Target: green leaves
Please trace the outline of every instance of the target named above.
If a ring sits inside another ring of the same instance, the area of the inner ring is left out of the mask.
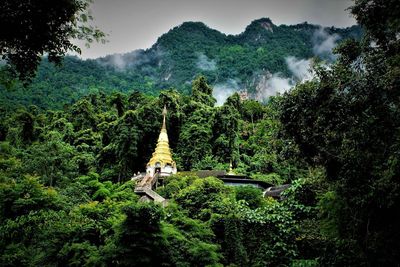
[[[192,86],[192,98],[197,102],[213,107],[216,102],[212,95],[212,90],[214,89],[208,85],[205,77],[203,76],[199,76],[193,81]]]
[[[196,179],[193,184],[183,189],[175,196],[175,200],[184,208],[195,218],[206,220],[210,218],[211,214],[218,211],[219,207],[218,203],[221,203],[222,199],[227,196],[228,190],[223,184],[223,182],[213,177],[202,179]]]
[[[389,171],[390,162],[397,162],[399,141],[397,134],[400,128],[398,90],[394,93],[393,88],[398,88],[398,81],[391,75],[396,72],[399,66],[398,38],[394,37],[399,28],[397,3],[393,1],[367,1],[359,0],[351,9],[356,18],[366,30],[365,42],[347,41],[337,49],[341,54],[338,62],[328,69],[317,67],[318,80],[297,86],[293,91],[285,95],[282,104],[281,119],[285,133],[294,139],[305,159],[310,163],[324,167],[331,188],[321,196],[320,205],[322,219],[321,226],[330,238],[335,235],[337,240],[331,245],[342,253],[336,264],[340,265],[347,261],[353,264],[350,258],[364,258],[359,264],[376,265],[392,265],[399,260],[392,248],[399,246],[398,232],[395,226],[399,224],[399,219],[391,217],[394,207],[400,208],[399,200],[394,192],[399,190],[398,172]],[[335,262],[337,258],[328,253],[322,261]],[[347,248],[354,246],[346,253]]]
[[[0,192],[1,196],[0,209],[1,211],[0,220],[4,221],[7,219],[12,219],[22,215],[26,215],[32,211],[39,210],[52,209],[57,210],[62,209],[62,200],[55,190],[50,188],[46,188],[41,184],[39,183],[38,178],[26,175],[22,177],[17,181],[14,180],[2,181],[0,185]]]
[[[66,178],[76,174],[77,166],[73,160],[73,158],[76,152],[74,147],[62,141],[62,135],[54,130],[46,134],[47,140],[42,143],[35,143],[29,148],[28,153],[24,158],[24,165],[23,167],[26,172],[38,175],[43,179],[44,184],[51,186],[59,185],[66,182]]]
[[[86,0],[72,0],[61,3],[54,3],[51,1],[33,2],[15,1],[3,1],[1,5],[4,12],[0,18],[0,22],[4,27],[4,32],[1,37],[0,42],[0,50],[3,58],[11,68],[13,75],[17,76],[20,80],[26,83],[31,81],[41,60],[41,56],[47,53],[50,61],[59,64],[65,54],[69,51],[81,52],[79,48],[72,44],[71,39],[83,39],[90,43],[94,40],[103,40],[105,35],[98,29],[86,23],[93,18],[86,14],[90,1]],[[10,29],[19,29],[14,31]]]

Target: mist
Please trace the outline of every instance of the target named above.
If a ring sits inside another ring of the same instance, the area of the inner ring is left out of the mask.
[[[261,76],[256,87],[256,92],[255,96],[256,100],[260,101],[264,101],[269,98],[269,97],[274,96],[279,93],[281,94],[285,92],[294,86],[295,82],[292,79],[284,77],[279,73],[272,74],[268,73],[269,74],[263,75]]]
[[[255,75],[254,82],[256,89],[253,97],[259,101],[264,101],[270,97],[279,93],[281,94],[289,90],[296,85],[296,82],[304,82],[313,79],[315,74],[312,69],[312,59],[300,59],[293,56],[289,56],[285,58],[285,62],[292,76],[293,77],[286,77],[279,73],[267,73]],[[330,34],[323,28],[321,27],[315,31],[312,38],[313,46],[313,53],[317,56],[330,61],[334,61],[336,57],[332,52],[333,48],[337,45],[337,41],[341,38],[338,34]],[[222,105],[229,96],[241,89],[237,82],[237,79],[233,79],[225,83],[215,85],[214,90],[214,96],[217,100],[217,105]],[[216,62],[211,61],[204,55],[199,56],[199,61],[204,68],[210,69],[210,66],[215,67],[212,63]]]
[[[311,64],[312,60],[310,59],[297,59],[296,57],[290,56],[285,58],[285,62],[286,62],[288,68],[292,74],[298,81],[303,82],[309,80],[313,78],[313,73],[311,69]]]
[[[155,50],[152,50],[150,53],[143,50],[136,50],[128,53],[122,54],[114,54],[103,57],[96,60],[100,63],[105,66],[110,66],[115,68],[116,70],[123,71],[147,64],[161,64],[162,60],[163,52],[159,49]]]
[[[313,51],[315,55],[319,56],[324,59],[328,59],[332,61],[336,59],[336,55],[333,54],[333,48],[337,45],[337,41],[341,38],[338,34],[334,34],[330,35],[324,28],[320,27],[319,29],[315,31],[312,39],[313,43]]]
[[[201,52],[198,56],[198,61],[196,62],[196,66],[200,69],[206,71],[212,71],[216,70],[216,64],[215,60],[210,60],[207,56],[202,53]]]
[[[252,96],[257,100],[262,102],[268,99],[268,98],[277,94],[281,94],[289,90],[295,86],[296,82],[304,82],[310,80],[315,76],[311,69],[312,59],[299,59],[293,56],[285,57],[285,62],[293,77],[292,79],[284,76],[280,73],[276,73],[272,74],[268,72],[262,74],[258,74],[254,79],[255,87],[255,94]],[[240,85],[240,81],[237,79],[230,79],[224,83],[219,83],[214,86],[213,95],[217,100],[217,106],[222,106],[226,99],[234,93],[243,90]]]
[[[236,79],[228,79],[227,81],[223,83],[219,83],[213,86],[213,96],[217,101],[216,106],[222,106],[225,102],[228,97],[241,90],[241,89],[239,85],[239,81]]]
[[[123,57],[121,54],[113,54],[115,55],[111,55],[109,59],[110,64],[115,67],[115,68],[120,70],[124,70],[128,64],[128,63]]]

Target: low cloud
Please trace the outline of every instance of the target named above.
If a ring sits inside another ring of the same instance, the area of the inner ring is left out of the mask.
[[[333,48],[337,45],[337,41],[341,38],[338,34],[329,34],[324,28],[320,27],[319,29],[314,32],[313,39],[313,50],[314,54],[321,57],[325,59],[335,60],[336,56],[332,53]]]
[[[293,75],[296,79],[298,81],[302,82],[313,79],[313,73],[311,69],[311,64],[312,60],[310,59],[297,59],[296,57],[290,56],[285,58],[285,62],[286,62],[288,68]]]
[[[125,61],[123,56],[120,54],[114,54],[109,57],[109,63],[116,68],[121,70],[126,68],[125,67],[128,65],[128,62]]]
[[[273,74],[269,73],[260,74],[254,79],[256,87],[256,92],[253,97],[259,101],[264,101],[270,97],[279,93],[281,94],[289,90],[295,86],[297,82],[304,82],[313,79],[315,74],[312,70],[312,59],[299,59],[293,56],[289,56],[285,58],[287,66],[292,75],[292,78],[287,78],[278,72]],[[320,28],[313,34],[313,50],[314,54],[328,60],[335,60],[336,58],[332,51],[340,37],[338,34],[328,34],[324,28]],[[327,68],[330,65],[326,65]]]
[[[205,71],[212,71],[216,70],[216,64],[215,60],[210,60],[207,56],[202,53],[201,52],[198,56],[198,60],[196,63],[197,68],[198,68]]]
[[[158,50],[153,50],[149,52],[142,50],[136,50],[128,53],[122,54],[114,54],[103,57],[96,60],[101,64],[107,66],[111,66],[118,70],[122,71],[130,68],[134,68],[148,63],[152,63],[161,64],[162,60],[162,56],[163,54],[161,50],[157,49]]]
[[[292,79],[283,77],[278,73],[272,74],[268,73],[260,76],[258,82],[256,86],[256,91],[255,98],[260,101],[263,101],[267,99],[272,96],[274,96],[278,93],[282,94],[291,88],[295,85],[295,83]]]
[[[217,101],[216,106],[222,106],[225,102],[228,97],[232,95],[236,92],[240,91],[239,81],[234,79],[229,79],[224,83],[220,83],[216,84],[213,88],[213,96]]]

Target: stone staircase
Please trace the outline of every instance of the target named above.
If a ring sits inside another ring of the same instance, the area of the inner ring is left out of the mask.
[[[167,205],[167,200],[154,191],[152,188],[156,182],[158,178],[158,175],[153,176],[155,177],[146,176],[137,184],[134,190],[134,192],[140,196],[141,196],[140,200],[143,201],[153,201],[157,203],[161,203],[163,207]]]

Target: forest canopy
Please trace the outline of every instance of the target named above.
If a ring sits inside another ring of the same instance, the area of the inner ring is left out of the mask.
[[[256,266],[397,266],[400,261],[398,250],[400,244],[398,211],[400,207],[400,114],[399,67],[400,47],[397,1],[357,0],[350,10],[365,31],[363,39],[346,39],[335,50],[338,59],[328,66],[324,63],[314,65],[315,78],[298,84],[290,91],[270,98],[266,103],[241,99],[237,93],[230,96],[222,106],[216,106],[212,87],[205,76],[199,75],[193,80],[189,93],[182,93],[175,89],[163,90],[157,95],[135,91],[106,93],[95,91],[60,109],[41,109],[34,105],[0,111],[0,266],[7,266]],[[179,173],[165,178],[164,184],[156,189],[157,193],[169,200],[168,206],[142,202],[134,192],[135,184],[130,178],[139,171],[143,171],[154,149],[162,123],[162,109],[165,105],[168,109],[167,122],[169,142]],[[227,186],[217,177],[198,178],[195,170],[228,170],[230,161],[234,172],[274,185],[291,184],[278,199],[265,197],[259,188]]]

